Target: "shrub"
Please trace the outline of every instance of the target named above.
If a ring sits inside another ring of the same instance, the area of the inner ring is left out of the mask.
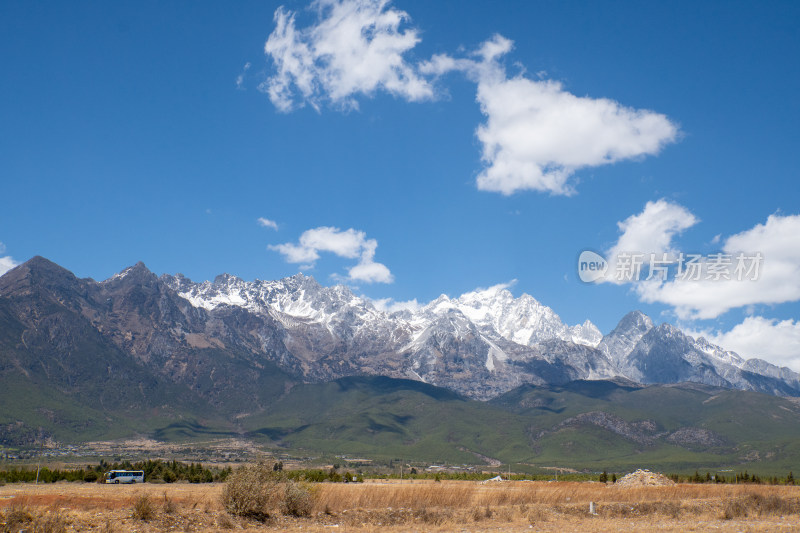
[[[310,490],[304,485],[290,480],[286,485],[282,507],[282,512],[285,514],[300,517],[305,517],[310,515],[313,505],[312,496]]]
[[[784,498],[774,494],[764,497],[757,505],[759,516],[766,515],[776,515],[781,516],[791,514],[793,514],[796,510],[792,503]]]
[[[798,512],[795,504],[777,495],[772,495],[764,496],[760,494],[751,494],[736,499],[727,501],[723,509],[723,518],[728,519],[752,516],[781,516]]]
[[[234,529],[235,525],[228,515],[223,514],[217,517],[217,526],[223,529]]]
[[[148,521],[154,517],[155,513],[154,507],[148,495],[141,495],[134,501],[133,514],[133,518],[144,521]]]
[[[16,532],[26,528],[23,527],[24,526],[32,523],[34,518],[27,506],[16,502],[7,508],[4,519],[5,524],[4,526],[3,533],[9,532],[7,533]]]
[[[228,512],[233,515],[257,519],[262,521],[279,512],[295,516],[308,516],[313,506],[313,498],[306,485],[289,479],[285,473],[264,462],[250,467],[243,467],[229,475],[221,496],[221,503]]]
[[[67,521],[61,511],[56,510],[52,510],[36,518],[33,525],[33,531],[37,533],[66,533],[67,529]]]
[[[282,498],[282,483],[285,479],[281,472],[275,471],[264,463],[260,463],[250,467],[242,467],[228,476],[226,483],[221,496],[221,503],[228,512],[233,515],[264,520],[279,506]]]
[[[176,510],[176,505],[172,500],[168,498],[166,491],[164,493],[164,502],[162,508],[164,514],[173,514]]]
[[[724,519],[729,520],[735,518],[747,517],[747,510],[745,506],[742,501],[737,499],[738,500],[730,500],[726,501],[724,506],[722,515]]]
[[[67,520],[60,510],[51,510],[39,515],[34,514],[26,505],[18,503],[14,503],[7,510],[5,517],[0,516],[0,524],[2,533],[15,533],[19,531],[29,531],[37,533],[65,533],[67,530]]]

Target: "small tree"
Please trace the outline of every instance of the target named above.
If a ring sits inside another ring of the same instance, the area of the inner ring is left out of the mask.
[[[608,479],[608,475],[606,470],[604,470],[599,477],[599,481],[602,483],[607,483]]]
[[[615,473],[612,473],[611,481],[612,483],[616,483],[617,481],[617,477]]]
[[[792,471],[790,471],[786,479],[787,485],[795,485],[795,482]]]

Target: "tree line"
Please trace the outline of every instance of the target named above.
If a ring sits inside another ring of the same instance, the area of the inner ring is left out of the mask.
[[[111,470],[132,470],[144,472],[146,481],[171,483],[181,481],[192,483],[207,483],[224,481],[232,471],[231,467],[223,467],[205,466],[199,463],[187,463],[176,461],[151,460],[134,462],[126,461],[109,463],[104,460],[95,465],[88,465],[84,468],[70,469],[53,469],[46,467],[38,468],[31,466],[10,468],[6,470],[0,470],[0,482],[10,483],[21,482],[31,482],[52,483],[60,481],[82,482],[103,482],[105,473]]]

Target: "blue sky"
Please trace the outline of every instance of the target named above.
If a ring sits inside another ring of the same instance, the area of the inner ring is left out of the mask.
[[[0,265],[9,266],[40,254],[84,277],[104,279],[141,259],[153,272],[181,273],[200,281],[228,271],[245,279],[275,279],[303,271],[327,285],[343,281],[370,298],[420,302],[514,280],[513,294],[529,293],[573,324],[589,318],[607,334],[625,312],[637,308],[744,353],[800,368],[800,188],[796,185],[800,114],[800,6],[795,2],[560,2],[418,1],[322,3],[292,2],[35,2],[9,0],[0,4],[0,45],[4,77],[0,89],[0,177],[4,199],[0,217]],[[607,254],[622,242],[648,253],[764,252],[763,278],[754,283],[702,284],[685,291],[675,284],[583,283],[577,277],[577,257],[584,248]],[[281,19],[293,25],[294,37],[276,28]]]

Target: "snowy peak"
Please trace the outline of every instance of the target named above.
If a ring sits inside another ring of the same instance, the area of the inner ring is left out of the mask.
[[[645,333],[655,326],[650,317],[638,310],[636,310],[628,313],[621,319],[614,331],[622,332],[626,331],[628,332],[639,331]]]
[[[694,348],[710,357],[710,358],[730,364],[743,369],[744,362],[746,361],[734,352],[725,350],[722,348],[709,342],[704,337],[700,337],[694,341]]]
[[[488,397],[522,382],[556,382],[567,379],[596,379],[619,376],[648,383],[689,381],[783,394],[800,387],[800,377],[787,369],[780,369],[760,360],[747,361],[701,338],[696,340],[668,323],[657,325],[640,310],[626,314],[605,338],[591,321],[569,327],[553,310],[526,293],[514,298],[507,284],[471,291],[454,298],[443,295],[419,308],[391,314],[378,309],[370,300],[356,295],[346,286],[323,287],[313,278],[301,274],[274,281],[246,281],[226,273],[216,277],[213,282],[195,283],[180,274],[161,278],[163,282],[196,307],[212,312],[224,306],[241,307],[252,313],[273,319],[287,331],[287,349],[307,361],[337,359],[338,372],[381,372],[439,383],[469,395]],[[153,275],[142,265],[135,265],[109,280],[148,279]]]
[[[128,284],[138,284],[151,283],[157,280],[156,275],[149,270],[144,263],[140,261],[116,274],[110,278],[102,282],[103,284],[112,285],[123,282],[123,281]]]
[[[597,347],[604,337],[601,332],[592,322],[587,319],[583,324],[577,325],[570,328],[571,340],[576,344],[578,344],[593,347]]]
[[[293,327],[298,322],[310,324],[322,324],[332,335],[336,329],[353,332],[360,329],[366,324],[382,318],[384,314],[376,309],[370,301],[355,295],[346,286],[323,287],[312,277],[300,274],[274,281],[255,280],[250,282],[228,274],[221,274],[212,282],[193,283],[184,276],[165,276],[161,278],[182,297],[196,307],[212,311],[221,306],[239,307],[262,316],[271,316],[288,327]]]
[[[654,326],[652,320],[642,312],[637,310],[626,314],[620,321],[614,330],[604,337],[598,345],[598,347],[614,364],[618,365],[627,358],[645,334],[649,332]]]
[[[554,311],[527,294],[515,298],[505,284],[466,293],[455,299],[443,295],[415,311],[389,315],[380,311],[368,300],[357,296],[346,286],[323,287],[312,278],[301,274],[275,281],[259,281],[248,282],[228,274],[221,274],[212,282],[195,283],[181,275],[163,277],[165,282],[193,305],[210,311],[224,305],[241,307],[262,315],[269,314],[281,321],[284,316],[299,320],[337,324],[343,328],[358,330],[368,323],[374,328],[379,323],[390,329],[404,328],[419,332],[436,324],[444,325],[438,319],[446,315],[450,322],[457,319],[450,315],[456,313],[475,326],[488,338],[500,338],[525,346],[534,346],[546,341],[558,339],[595,348],[603,336],[590,321],[571,327],[563,323]]]
[[[570,327],[563,323],[558,315],[550,308],[542,304],[527,293],[515,298],[505,284],[462,294],[458,299],[451,299],[443,295],[423,308],[422,313],[437,314],[455,308],[486,333],[497,335],[512,342],[526,346],[533,346],[549,340],[558,339],[594,347],[601,341],[602,335],[596,327],[588,320],[583,324]]]
[[[180,274],[156,277],[141,262],[100,283],[83,279],[41,258],[36,258],[0,276],[0,295],[40,302],[49,310],[54,303],[78,310],[112,346],[140,362],[155,365],[191,385],[196,377],[192,368],[199,362],[245,358],[250,378],[258,380],[259,369],[280,369],[299,381],[322,382],[356,374],[410,378],[445,387],[471,398],[490,399],[523,384],[558,385],[580,379],[604,379],[619,376],[645,383],[675,383],[685,381],[790,396],[800,396],[800,375],[759,360],[745,360],[701,338],[695,339],[667,323],[654,327],[652,320],[639,311],[627,314],[605,338],[590,321],[569,327],[554,311],[527,294],[515,298],[505,285],[468,292],[454,299],[444,295],[424,306],[411,306],[402,312],[388,313],[344,286],[325,287],[303,274],[272,281],[246,281],[227,273],[199,284]],[[220,373],[221,382],[234,378]],[[84,333],[75,330],[76,340]]]

